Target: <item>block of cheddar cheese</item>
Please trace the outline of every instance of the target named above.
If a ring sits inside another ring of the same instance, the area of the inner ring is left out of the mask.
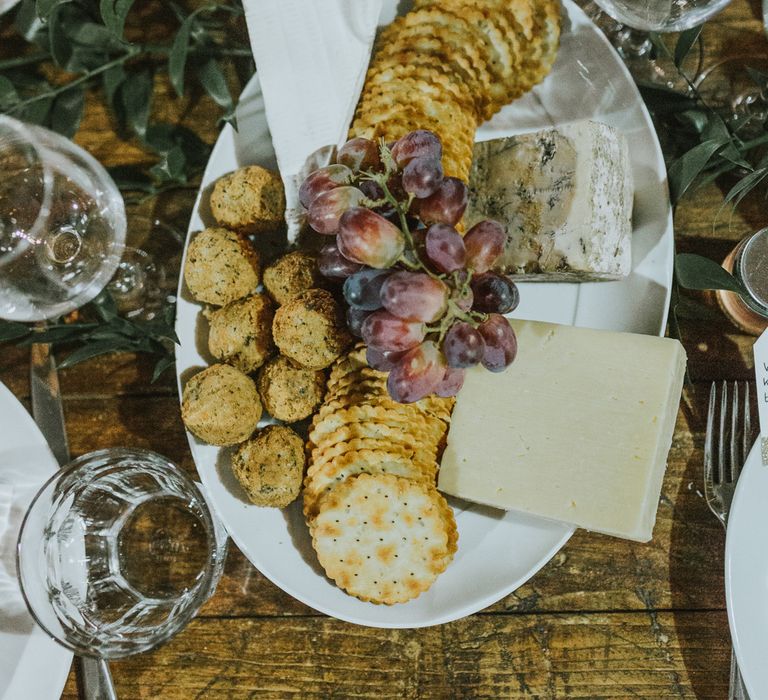
[[[512,321],[519,347],[517,359],[503,373],[495,374],[478,367],[468,370],[465,383],[457,398],[439,474],[438,488],[448,494],[483,504],[549,518],[598,532],[643,542],[651,538],[682,388],[686,358],[682,345],[676,340],[636,334],[593,330],[531,321]]]

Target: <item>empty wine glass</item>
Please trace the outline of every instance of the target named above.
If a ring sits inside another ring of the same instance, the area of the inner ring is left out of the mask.
[[[665,85],[670,88],[688,88],[676,69],[668,71],[668,67],[674,68],[672,60],[665,56],[658,56],[656,48],[650,38],[650,32],[666,33],[683,31],[700,25],[725,8],[732,0],[591,0],[585,8],[586,12],[605,33],[624,60],[630,71],[637,80]]]
[[[19,321],[38,321],[66,314],[93,299],[109,281],[117,268],[123,251],[126,231],[126,218],[123,200],[115,184],[102,166],[89,154],[64,137],[41,127],[27,124],[0,114],[0,167],[4,176],[0,180],[0,318]]]
[[[614,20],[633,29],[645,32],[680,32],[702,24],[727,6],[731,0],[594,0]]]
[[[131,230],[118,269],[106,289],[112,297],[120,314],[127,318],[139,321],[151,321],[163,316],[176,302],[177,283],[181,265],[181,256],[187,233],[159,218],[153,213],[134,208],[131,213]]]

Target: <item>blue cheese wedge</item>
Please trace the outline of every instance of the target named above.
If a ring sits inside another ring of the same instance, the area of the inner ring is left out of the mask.
[[[601,331],[529,321],[513,321],[519,348],[517,357],[509,368],[498,375],[477,367],[468,371],[454,409],[439,473],[438,488],[448,494],[490,506],[541,516],[614,536],[645,542],[651,538],[680,399],[685,368],[685,351],[679,342],[672,339],[625,333]]]
[[[470,225],[487,218],[499,220],[507,228],[507,242],[498,268],[513,277],[526,281],[575,281],[614,280],[627,276],[631,269],[631,244],[633,188],[627,143],[623,135],[608,125],[591,121],[581,121],[539,132],[475,143],[470,183],[470,197],[465,220]]]

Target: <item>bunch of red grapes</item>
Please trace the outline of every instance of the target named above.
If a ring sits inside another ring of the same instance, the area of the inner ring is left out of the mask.
[[[504,249],[505,231],[499,222],[487,220],[474,224],[463,238],[455,228],[467,206],[468,186],[457,178],[444,176],[441,164],[442,146],[439,138],[433,132],[417,129],[388,146],[362,138],[353,138],[339,149],[335,164],[313,171],[302,184],[299,194],[313,230],[335,238],[321,249],[318,261],[320,272],[329,279],[344,280],[343,291],[348,306],[347,320],[350,330],[367,344],[367,362],[376,369],[388,372],[387,389],[393,399],[407,404],[431,394],[454,397],[463,384],[465,369],[479,363],[492,372],[503,371],[516,356],[517,344],[513,330],[503,315],[515,309],[519,301],[518,288],[508,277],[490,271]]]

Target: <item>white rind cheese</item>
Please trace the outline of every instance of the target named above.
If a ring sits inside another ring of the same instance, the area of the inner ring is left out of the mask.
[[[631,271],[631,226],[633,188],[627,143],[622,134],[608,125],[590,121],[580,121],[552,129],[475,144],[470,184],[470,198],[465,218],[468,226],[487,218],[499,220],[507,228],[507,244],[498,268],[512,276],[527,281],[580,281],[621,279]]]
[[[681,393],[685,367],[685,353],[679,341],[651,336],[591,330],[545,323],[513,321],[518,340],[518,357],[506,371],[497,375],[480,368],[469,370],[455,406],[438,479],[438,488],[448,494],[498,508],[522,512],[637,541],[648,541],[651,537]]]

